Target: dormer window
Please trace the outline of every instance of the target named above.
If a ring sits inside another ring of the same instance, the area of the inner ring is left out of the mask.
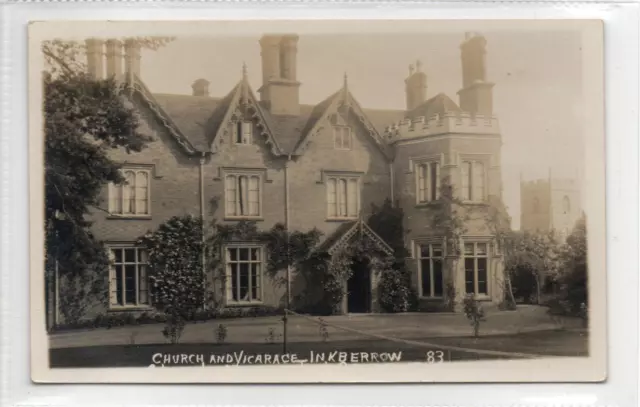
[[[342,150],[350,150],[352,147],[351,135],[351,131],[350,127],[346,126],[333,126],[334,136],[334,145],[335,149]]]
[[[251,122],[247,121],[241,121],[237,123],[235,130],[234,138],[235,144],[240,144],[247,145],[252,144],[252,131],[253,127]]]

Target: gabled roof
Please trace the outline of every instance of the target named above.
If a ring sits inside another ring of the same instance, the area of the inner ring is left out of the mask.
[[[184,150],[188,154],[194,154],[200,151],[198,145],[184,135],[180,128],[171,115],[167,114],[155,97],[138,77],[133,77],[133,85],[130,89],[133,91],[132,97],[135,94],[139,95],[142,100],[174,139]]]
[[[135,89],[165,127],[187,153],[215,152],[228,122],[236,112],[243,97],[247,99],[250,110],[273,153],[277,155],[302,155],[306,145],[313,136],[321,121],[345,106],[354,114],[368,131],[372,140],[386,157],[390,158],[390,150],[382,135],[386,127],[405,118],[429,117],[450,112],[462,112],[456,103],[443,93],[436,95],[409,112],[399,110],[363,109],[345,86],[316,105],[300,105],[300,114],[295,116],[271,114],[262,102],[257,100],[244,76],[224,98],[200,96],[165,94],[152,94],[137,77],[135,81]]]
[[[222,99],[198,96],[174,95],[170,94],[154,94],[153,96],[160,107],[173,121],[185,137],[200,151],[209,151],[210,141],[207,136],[207,123],[222,101]]]
[[[266,142],[271,148],[272,153],[276,155],[287,154],[279,145],[275,132],[276,126],[270,114],[260,104],[248,83],[245,72],[242,79],[220,102],[208,120],[206,128],[210,142],[210,147],[211,151],[216,151],[227,129],[227,124],[236,117],[235,116],[240,109],[246,109],[256,121],[261,135],[266,138]]]
[[[376,244],[380,250],[391,256],[394,252],[392,248],[361,219],[349,222],[346,222],[339,226],[337,230],[331,235],[316,249],[321,252],[326,252],[331,255],[348,245],[354,237],[358,236],[362,237],[366,237]]]
[[[300,138],[295,148],[292,153],[296,155],[301,155],[305,150],[310,140],[318,131],[323,120],[327,119],[331,115],[335,113],[341,108],[346,108],[358,118],[361,123],[367,130],[372,140],[385,157],[390,158],[391,154],[384,140],[372,122],[348,89],[345,78],[345,83],[342,89],[328,97],[313,108],[305,126],[302,131]]]

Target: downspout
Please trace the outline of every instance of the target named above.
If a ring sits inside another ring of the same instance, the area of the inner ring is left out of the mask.
[[[202,245],[201,254],[201,263],[203,278],[203,308],[205,311],[207,307],[206,302],[207,293],[206,292],[206,259],[205,246],[206,242],[205,237],[205,208],[204,185],[204,173],[205,155],[206,153],[202,152],[199,161],[199,181],[200,203],[201,232]]]
[[[287,343],[288,319],[287,314],[290,308],[291,288],[291,266],[289,256],[290,256],[289,249],[289,236],[290,218],[289,195],[290,197],[289,183],[288,170],[291,159],[291,155],[289,154],[285,163],[284,170],[285,196],[284,208],[285,212],[285,225],[287,249],[287,258],[286,281],[286,289],[285,310],[283,318],[283,350],[286,355],[287,351]]]
[[[394,176],[393,163],[389,163],[390,184],[390,191],[391,207],[395,207],[394,187],[394,183],[395,181]]]

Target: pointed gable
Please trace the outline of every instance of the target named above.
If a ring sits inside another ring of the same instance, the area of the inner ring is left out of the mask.
[[[344,223],[318,247],[318,251],[327,253],[332,255],[347,246],[357,237],[370,239],[380,250],[389,255],[393,254],[393,249],[360,218],[356,221]]]
[[[312,138],[322,129],[322,123],[333,115],[339,113],[340,109],[345,109],[356,116],[359,121],[370,137],[371,140],[387,159],[391,159],[391,153],[383,138],[378,131],[359,104],[347,88],[346,83],[343,88],[318,104],[313,108],[305,126],[301,132],[300,139],[293,153],[295,155],[299,155],[303,154]]]
[[[229,124],[233,123],[247,116],[256,123],[257,127],[264,138],[272,153],[276,156],[286,154],[280,146],[275,136],[276,125],[269,112],[262,108],[245,77],[222,99],[209,119],[206,126],[212,152],[217,151],[222,140],[228,132]]]

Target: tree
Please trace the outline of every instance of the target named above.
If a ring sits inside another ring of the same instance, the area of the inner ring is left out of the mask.
[[[122,148],[128,152],[141,150],[150,139],[137,131],[139,123],[138,118],[133,108],[127,106],[121,94],[121,88],[113,79],[95,80],[85,73],[85,64],[79,60],[84,50],[80,43],[59,40],[43,41],[42,48],[46,63],[46,69],[43,76],[45,151],[45,269],[50,271],[56,266],[61,274],[82,278],[87,270],[92,269],[93,275],[103,273],[108,263],[103,247],[91,232],[87,216],[92,209],[100,209],[100,191],[108,182],[119,183],[125,182],[119,172],[119,166],[109,158],[109,149]],[[142,42],[144,46],[166,44],[166,39],[149,38]]]
[[[556,279],[560,289],[561,299],[569,304],[572,312],[578,312],[583,304],[588,304],[588,285],[587,237],[586,218],[584,214],[578,221],[572,232],[568,238],[559,255],[559,271]]]
[[[540,301],[542,286],[545,278],[555,275],[558,269],[558,255],[559,245],[553,232],[543,233],[525,231],[523,232],[512,232],[505,242],[505,270],[515,280],[513,289],[526,297],[533,294],[531,287],[532,283],[535,290],[536,304]]]

